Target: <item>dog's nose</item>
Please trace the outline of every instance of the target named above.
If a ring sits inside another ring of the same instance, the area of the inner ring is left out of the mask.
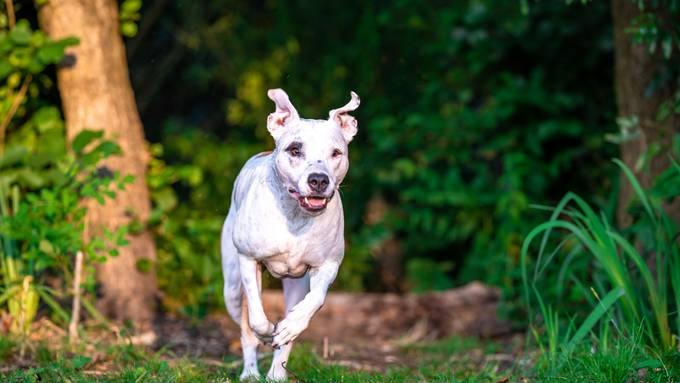
[[[308,184],[311,190],[315,192],[320,193],[324,192],[327,188],[329,184],[329,179],[326,174],[318,173],[313,173],[308,176]]]

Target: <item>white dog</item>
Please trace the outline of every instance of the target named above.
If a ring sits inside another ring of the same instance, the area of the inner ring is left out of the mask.
[[[356,93],[351,92],[351,100],[344,107],[330,111],[328,120],[301,119],[283,89],[268,90],[268,95],[276,105],[276,110],[267,117],[267,128],[277,144],[273,152],[259,154],[251,158],[242,169],[235,182],[229,212],[223,227],[221,243],[225,303],[230,316],[240,325],[244,364],[241,380],[259,377],[257,362],[257,347],[260,342],[271,344],[275,348],[272,365],[266,377],[271,380],[286,380],[286,363],[294,340],[306,329],[311,318],[322,306],[329,287],[335,278],[344,255],[344,221],[342,205],[338,189],[348,170],[348,145],[357,131],[357,120],[346,113],[356,110],[360,102]],[[282,279],[286,309],[286,317],[274,326],[266,317],[261,300],[261,263],[272,275]]]

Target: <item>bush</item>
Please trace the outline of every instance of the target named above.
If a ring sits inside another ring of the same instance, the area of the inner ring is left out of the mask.
[[[193,3],[189,8],[172,8],[168,15],[192,15],[178,18],[167,17],[150,50],[138,53],[131,63],[132,73],[144,73],[151,58],[173,49],[167,40],[174,27],[195,31],[196,42],[161,87],[158,93],[174,95],[150,99],[144,115],[148,135],[163,147],[159,159],[176,172],[166,177],[173,188],[156,192],[156,207],[171,206],[159,227],[160,283],[168,288],[166,299],[175,308],[188,301],[191,307],[220,307],[219,223],[227,213],[232,181],[247,157],[273,146],[263,122],[274,107],[266,97],[267,87],[284,87],[304,117],[325,117],[330,109],[346,102],[350,90],[356,90],[364,102],[358,111],[359,133],[350,148],[350,172],[341,191],[346,212],[347,253],[334,288],[349,290],[402,290],[409,285],[389,283],[381,274],[380,251],[391,240],[399,246],[400,281],[419,261],[413,259],[429,259],[434,265],[454,263],[451,269],[440,272],[445,287],[476,279],[501,286],[510,298],[520,294],[519,252],[524,234],[542,219],[540,213],[530,208],[530,202],[546,203],[559,199],[569,187],[587,195],[611,188],[605,163],[617,150],[603,139],[606,132],[615,132],[609,6],[603,2],[568,6],[561,2],[535,2],[529,15],[523,14],[517,2],[474,1],[449,6],[412,1],[392,2],[379,7],[369,2],[355,1],[341,5],[325,2],[295,2],[263,14],[257,3]],[[385,213],[373,220],[371,200],[384,200]],[[222,15],[221,5],[231,10],[213,23],[205,15]],[[181,290],[172,286],[179,274],[186,283]],[[200,183],[187,179],[201,174]],[[333,18],[318,18],[319,14],[334,14]]]
[[[73,257],[81,250],[88,258],[85,286],[88,292],[94,293],[94,285],[92,265],[118,253],[116,247],[125,245],[126,227],[84,240],[86,206],[81,202],[91,200],[103,203],[132,180],[101,166],[102,160],[120,153],[120,148],[114,142],[102,139],[102,132],[84,130],[70,142],[71,151],[67,151],[66,133],[59,110],[46,101],[52,85],[50,77],[45,73],[48,67],[61,61],[66,47],[78,43],[76,38],[50,40],[42,31],[32,30],[28,20],[20,20],[10,31],[0,31],[0,154],[0,290],[0,304],[9,312],[11,333],[26,336],[40,307],[47,307],[55,320],[61,323],[68,322],[70,315],[63,307],[71,292],[73,273]],[[96,314],[89,298],[84,301],[85,308]]]

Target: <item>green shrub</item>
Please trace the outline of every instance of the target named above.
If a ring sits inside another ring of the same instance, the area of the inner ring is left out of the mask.
[[[40,30],[32,30],[28,20],[20,20],[12,29],[0,31],[0,278],[0,304],[10,313],[10,332],[26,337],[40,306],[47,307],[55,319],[61,323],[68,321],[70,316],[63,306],[71,294],[73,259],[78,250],[84,252],[88,258],[85,286],[92,293],[94,286],[92,264],[117,253],[116,247],[125,245],[126,227],[83,241],[86,207],[81,203],[88,198],[103,203],[132,180],[101,166],[101,161],[120,152],[120,147],[113,142],[102,138],[104,133],[84,130],[70,142],[71,151],[67,151],[66,133],[59,110],[47,102],[44,97],[51,87],[51,80],[45,72],[48,66],[60,62],[64,56],[65,48],[78,42],[75,38],[51,40]],[[88,298],[84,302],[87,309],[94,313],[93,306]]]
[[[395,290],[400,286],[385,286],[379,277],[374,250],[391,238],[398,242],[404,258],[396,262],[406,276],[424,258],[436,265],[454,264],[452,268],[437,274],[454,285],[477,278],[503,287],[508,297],[520,296],[519,254],[524,234],[540,221],[541,213],[530,208],[530,202],[545,203],[559,199],[570,187],[585,195],[611,188],[604,163],[617,152],[615,146],[604,141],[604,134],[615,131],[609,5],[603,2],[568,6],[561,2],[532,2],[531,13],[523,15],[517,1],[466,1],[453,5],[409,1],[379,5],[355,0],[341,6],[332,2],[294,2],[262,17],[258,3],[195,2],[182,8],[169,5],[160,33],[151,36],[161,49],[138,53],[131,63],[132,73],[148,73],[150,57],[161,56],[173,48],[161,36],[173,34],[172,27],[192,31],[191,60],[183,60],[158,92],[174,96],[150,99],[145,117],[147,134],[164,148],[158,158],[167,165],[167,182],[172,190],[160,185],[154,193],[156,207],[168,207],[158,227],[159,280],[173,309],[187,303],[194,312],[221,306],[221,282],[218,241],[220,224],[228,209],[232,181],[248,156],[273,147],[263,122],[273,106],[266,96],[267,87],[284,87],[303,117],[324,118],[330,109],[346,103],[349,91],[356,90],[363,102],[357,113],[359,133],[350,148],[350,170],[341,191],[346,214],[347,253],[334,288],[348,290]],[[367,221],[372,197],[384,199],[388,210],[380,220]],[[205,15],[221,15],[221,6],[230,9],[229,15],[210,22]]]

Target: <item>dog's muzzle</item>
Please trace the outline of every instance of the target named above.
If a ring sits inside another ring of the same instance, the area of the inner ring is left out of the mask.
[[[325,196],[318,194],[312,194],[305,196],[302,195],[291,187],[288,191],[292,197],[296,199],[300,207],[305,210],[312,213],[318,213],[324,210],[333,197],[334,196],[334,192],[329,196]]]

